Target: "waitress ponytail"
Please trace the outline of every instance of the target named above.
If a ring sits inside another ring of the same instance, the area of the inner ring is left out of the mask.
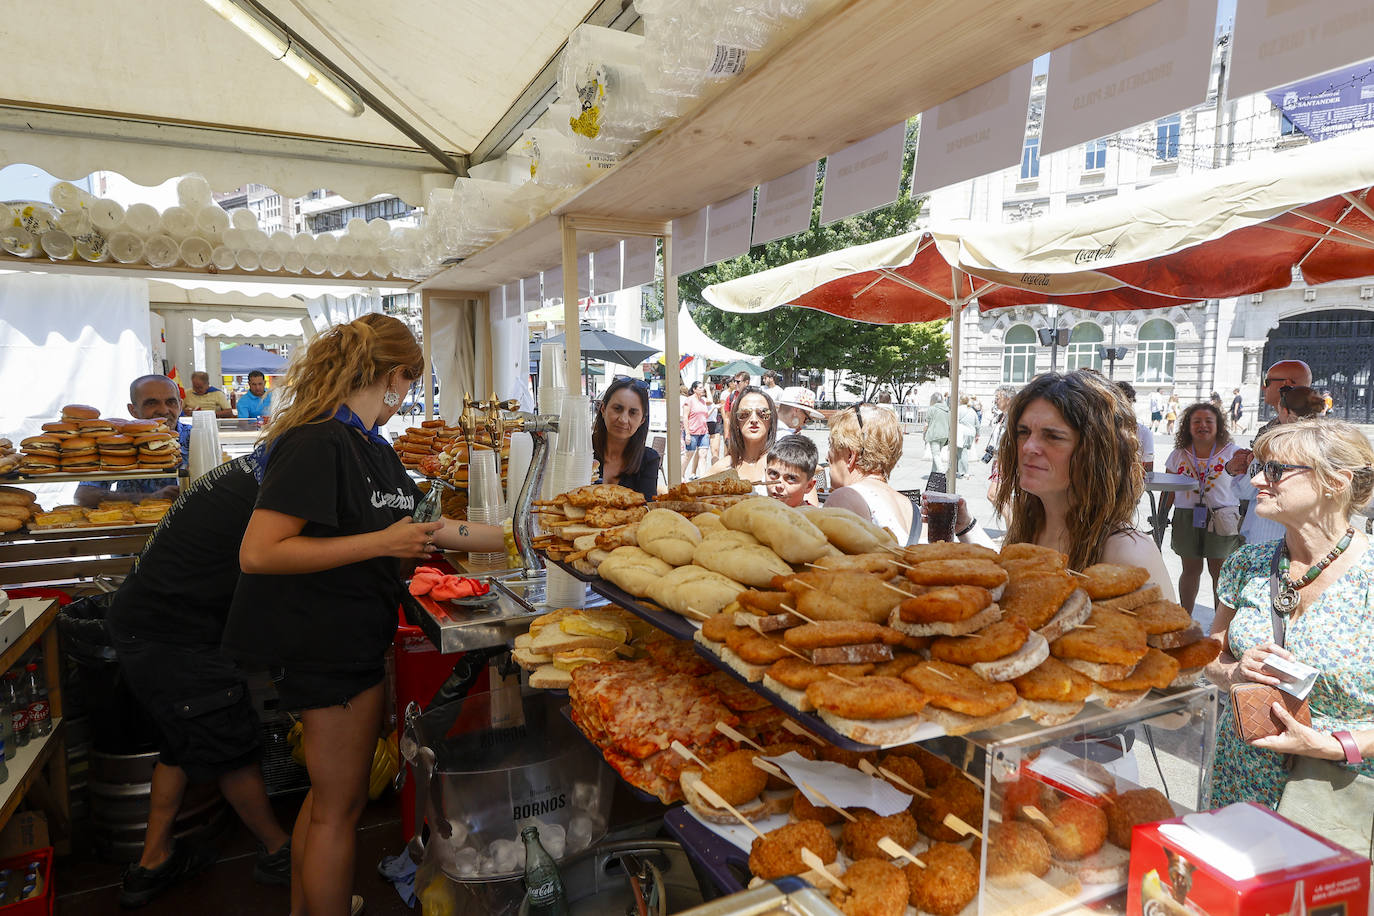
[[[404,322],[385,315],[371,313],[346,324],[335,326],[317,336],[292,358],[282,385],[275,395],[272,417],[259,442],[267,446],[295,427],[328,420],[353,393],[368,387],[398,368],[412,381],[422,376],[424,367],[422,349]]]

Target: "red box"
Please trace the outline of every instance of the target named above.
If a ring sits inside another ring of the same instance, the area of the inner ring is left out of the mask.
[[[37,896],[0,906],[0,913],[4,916],[52,916],[55,898],[52,865],[53,853],[52,847],[45,847],[0,862],[0,869],[9,869],[17,874],[10,881],[18,880],[22,882],[23,876],[31,862],[40,862],[39,873],[43,882]]]
[[[1337,916],[1367,916],[1371,860],[1328,841],[1260,805],[1245,803],[1313,838],[1331,850],[1331,857],[1294,868],[1282,868],[1243,880],[1232,879],[1160,833],[1159,824],[1137,825],[1133,830],[1126,916]],[[1182,817],[1160,823],[1183,824]],[[1178,894],[1178,884],[1187,884],[1183,892]],[[1296,890],[1302,884],[1301,900]]]

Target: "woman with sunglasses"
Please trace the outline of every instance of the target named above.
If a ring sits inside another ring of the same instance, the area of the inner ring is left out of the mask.
[[[641,492],[647,500],[656,497],[661,457],[657,451],[647,445],[649,405],[648,388],[642,380],[622,376],[616,378],[604,393],[595,417],[592,433],[593,457],[600,470],[599,482],[623,486]]]
[[[1146,568],[1165,598],[1172,600],[1175,591],[1154,540],[1134,527],[1133,519],[1144,488],[1135,414],[1118,388],[1098,372],[1079,370],[1063,374],[1047,373],[1037,376],[1016,394],[1007,413],[1006,432],[999,444],[997,459],[1000,476],[993,506],[1008,523],[1004,544],[1029,543],[1053,548],[1069,556],[1070,568],[1077,570],[1102,562]],[[958,522],[961,532],[970,522],[962,505]]]
[[[1243,682],[1278,685],[1265,663],[1271,655],[1302,662],[1321,671],[1308,697],[1312,726],[1301,725],[1277,702],[1271,714],[1285,727],[1281,733],[1247,744],[1240,739],[1228,703],[1222,704],[1213,774],[1213,805],[1246,800],[1278,807],[1290,780],[1334,779],[1337,787],[1351,780],[1351,769],[1360,775],[1344,791],[1362,793],[1353,798],[1335,793],[1311,815],[1310,827],[1365,856],[1370,853],[1371,810],[1368,778],[1374,775],[1374,554],[1350,517],[1368,504],[1374,489],[1374,447],[1356,427],[1340,421],[1305,420],[1274,427],[1256,439],[1251,470],[1257,493],[1255,512],[1284,526],[1283,540],[1242,546],[1224,563],[1211,635],[1222,642],[1223,652],[1205,671],[1210,680],[1224,690]]]
[[[1178,585],[1180,603],[1191,612],[1195,604],[1204,562],[1208,568],[1215,596],[1222,562],[1241,545],[1239,496],[1234,484],[1238,479],[1228,472],[1226,465],[1239,448],[1232,442],[1223,410],[1210,402],[1199,402],[1186,407],[1179,420],[1174,449],[1168,457],[1166,465],[1168,472],[1191,477],[1196,481],[1194,489],[1165,494],[1160,511],[1167,514],[1173,505],[1171,546],[1183,563]]]
[[[902,545],[918,543],[921,531],[921,519],[917,499],[905,495],[889,485],[888,478],[903,454],[903,435],[893,409],[870,405],[857,405],[832,415],[828,423],[829,445],[829,476],[834,487],[826,501],[826,508],[846,508],[878,526],[889,530]]]
[[[748,386],[743,388],[733,402],[733,415],[727,427],[726,455],[711,468],[711,474],[734,468],[742,479],[760,484],[766,477],[766,455],[776,436],[777,412],[771,397],[758,386]]]

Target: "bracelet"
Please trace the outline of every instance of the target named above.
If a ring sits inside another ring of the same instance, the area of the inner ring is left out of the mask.
[[[955,534],[956,537],[961,537],[969,533],[977,524],[977,518],[971,518],[969,524],[961,530],[957,531]]]
[[[1364,761],[1357,744],[1349,731],[1337,731],[1332,736],[1341,744],[1344,754],[1344,762],[1349,765],[1359,765]]]

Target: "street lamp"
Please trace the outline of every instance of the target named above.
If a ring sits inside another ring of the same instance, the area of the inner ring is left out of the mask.
[[[1127,350],[1126,346],[1114,346],[1098,345],[1097,350],[1099,358],[1108,362],[1109,368],[1108,375],[1109,379],[1113,377],[1114,367],[1114,362],[1125,358]]]

